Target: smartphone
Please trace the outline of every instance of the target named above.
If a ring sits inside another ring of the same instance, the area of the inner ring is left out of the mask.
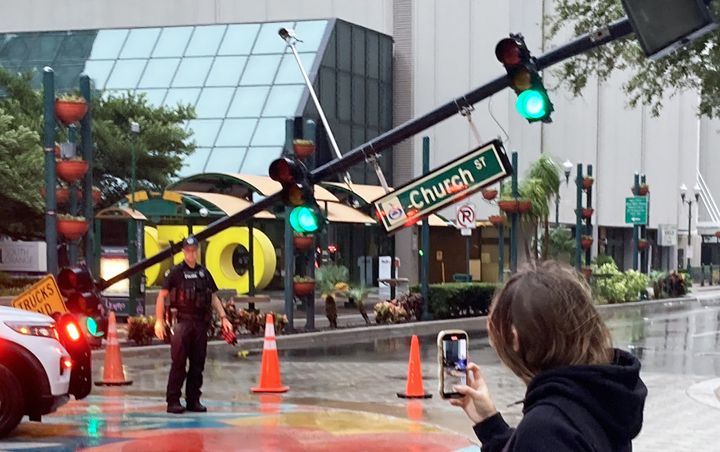
[[[443,330],[437,335],[438,358],[438,369],[439,391],[441,398],[445,399],[452,398],[460,398],[463,396],[453,390],[453,386],[467,384],[468,349],[468,335],[465,331],[459,330]]]

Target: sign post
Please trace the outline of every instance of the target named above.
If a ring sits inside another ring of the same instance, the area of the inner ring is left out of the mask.
[[[461,235],[466,238],[466,274],[470,275],[470,241],[472,234],[472,230],[476,228],[476,219],[475,206],[470,203],[466,203],[457,207],[456,220],[456,227],[461,228]]]
[[[441,209],[459,201],[487,186],[509,176],[512,172],[511,166],[499,140],[495,140],[477,148],[428,174],[416,179],[375,201],[374,204],[379,218],[388,233],[415,224],[423,218]]]

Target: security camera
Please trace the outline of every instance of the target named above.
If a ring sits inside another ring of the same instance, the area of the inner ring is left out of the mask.
[[[204,207],[199,209],[199,213],[201,217],[207,217],[208,213],[209,213],[207,208]]]
[[[280,28],[278,32],[279,36],[284,40],[286,41],[290,41],[291,39],[295,41],[302,42],[302,40],[298,39],[293,29]]]

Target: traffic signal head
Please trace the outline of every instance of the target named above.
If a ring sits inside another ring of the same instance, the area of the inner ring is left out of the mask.
[[[105,314],[100,295],[96,288],[93,278],[86,266],[75,267],[62,269],[58,276],[58,285],[62,294],[65,298],[67,310],[74,314],[77,325],[90,336],[101,337],[105,334],[106,326]]]
[[[269,176],[282,185],[282,198],[284,203],[289,206],[299,206],[313,201],[313,189],[308,177],[308,172],[306,166],[301,162],[297,160],[288,158],[281,158],[272,162],[269,168]]]
[[[58,285],[62,295],[67,297],[76,292],[86,292],[94,290],[94,282],[92,276],[86,267],[78,266],[80,267],[63,268],[58,275]]]
[[[495,50],[497,59],[504,65],[508,75],[510,86],[518,95],[516,103],[516,111],[530,122],[540,121],[551,122],[550,116],[554,109],[545,89],[542,78],[537,70],[535,62],[525,44],[524,39],[521,35],[511,35],[510,38],[505,38],[498,43]]]

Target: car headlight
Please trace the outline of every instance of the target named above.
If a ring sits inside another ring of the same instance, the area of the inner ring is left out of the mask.
[[[26,335],[50,338],[58,340],[58,335],[54,325],[49,323],[37,323],[15,322],[5,322],[6,325],[15,331],[21,334]]]

